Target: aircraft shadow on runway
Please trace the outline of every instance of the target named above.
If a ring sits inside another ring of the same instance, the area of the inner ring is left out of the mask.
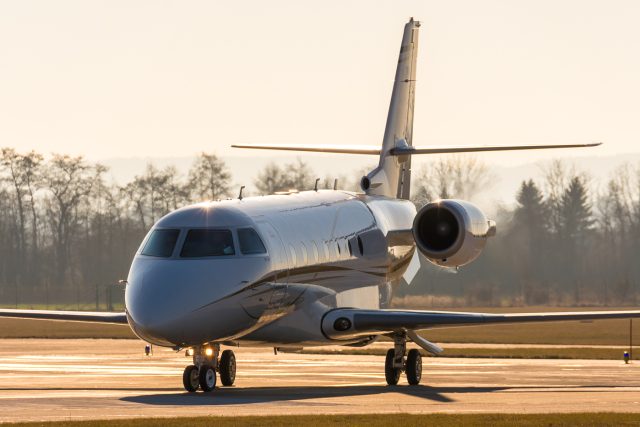
[[[388,393],[396,393],[438,402],[453,402],[454,400],[442,394],[443,392],[456,393],[477,393],[498,391],[506,388],[502,387],[466,387],[434,388],[426,386],[401,386],[392,388],[387,386],[358,386],[326,387],[290,387],[220,388],[211,393],[194,393],[157,394],[124,397],[120,400],[131,402],[154,405],[232,405],[262,403],[281,401],[292,401],[312,399],[376,395]]]
[[[554,393],[564,393],[589,392],[599,388],[611,389],[612,385],[543,386],[539,387],[526,386],[516,387],[512,386],[504,387],[448,387],[408,386],[390,387],[382,386],[290,387],[266,387],[244,388],[229,387],[219,388],[211,393],[174,393],[150,394],[124,397],[119,400],[135,403],[160,406],[183,405],[205,406],[210,405],[236,405],[285,401],[294,402],[300,400],[328,398],[379,395],[387,393],[396,393],[442,403],[456,402],[456,400],[448,395],[454,395],[458,393],[488,393],[508,390],[512,392],[541,393],[547,393],[552,389]]]

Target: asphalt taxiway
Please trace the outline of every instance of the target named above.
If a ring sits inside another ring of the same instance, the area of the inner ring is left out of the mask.
[[[78,340],[0,339],[0,421],[31,421],[212,415],[216,416],[351,413],[443,413],[511,412],[524,413],[551,412],[640,412],[640,363],[626,365],[621,361],[584,360],[476,359],[424,358],[423,386],[408,386],[403,378],[399,387],[387,387],[384,380],[382,356],[273,353],[272,349],[236,348],[238,372],[235,386],[218,388],[214,392],[189,394],[183,391],[181,383],[182,370],[190,361],[183,354],[156,348],[152,357],[143,356],[143,342],[132,340]]]

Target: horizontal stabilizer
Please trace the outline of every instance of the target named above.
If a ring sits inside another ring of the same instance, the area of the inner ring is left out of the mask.
[[[429,154],[445,154],[454,153],[477,152],[502,151],[545,149],[576,148],[593,147],[603,144],[599,142],[598,143],[578,144],[545,144],[523,145],[503,146],[505,145],[485,146],[434,146],[426,148],[406,146],[407,147],[398,147],[391,149],[390,154],[399,156],[400,155]]]
[[[517,145],[508,146],[502,145],[474,146],[433,146],[426,148],[407,146],[399,146],[391,149],[388,154],[395,156],[400,156],[422,154],[447,154],[473,152],[506,151],[523,150],[546,149],[577,148],[594,147],[603,144],[599,142],[598,143],[576,144],[551,144]],[[235,144],[231,147],[238,148],[275,150],[347,154],[355,154],[380,155],[381,149],[375,146],[357,145],[297,145],[275,144]]]
[[[122,324],[128,324],[125,312],[118,313],[110,312],[69,311],[45,310],[30,310],[8,309],[0,309],[0,317],[6,317],[28,319],[48,320],[67,321],[73,321],[95,323]]]
[[[380,146],[348,145],[302,145],[264,144],[235,144],[231,147],[237,148],[260,149],[273,150],[296,151],[312,152],[331,153],[354,154],[380,155]]]

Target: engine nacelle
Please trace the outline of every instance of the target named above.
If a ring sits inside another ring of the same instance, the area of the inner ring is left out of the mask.
[[[413,235],[418,249],[428,260],[437,265],[445,267],[458,267],[470,263],[478,257],[486,244],[487,238],[495,235],[496,229],[495,222],[487,219],[483,212],[472,203],[460,200],[446,199],[428,203],[416,214],[413,224]]]

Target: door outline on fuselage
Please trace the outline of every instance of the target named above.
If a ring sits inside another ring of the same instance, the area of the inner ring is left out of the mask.
[[[286,251],[286,248],[282,239],[276,228],[267,220],[256,221],[257,226],[265,237],[267,237],[267,246],[274,250],[273,254],[270,251],[270,256],[272,260],[272,266],[274,259],[278,266],[275,270],[283,270],[280,272],[276,273],[274,281],[275,282],[287,283],[291,266],[289,261],[289,257]]]
[[[273,284],[273,292],[270,296],[269,309],[277,311],[285,307],[289,304],[289,275],[291,266],[286,248],[282,239],[276,228],[269,222],[265,220],[255,221],[259,229],[269,237],[267,245],[278,252],[276,263],[279,263],[279,267],[275,270],[283,270],[278,272],[274,275]]]

